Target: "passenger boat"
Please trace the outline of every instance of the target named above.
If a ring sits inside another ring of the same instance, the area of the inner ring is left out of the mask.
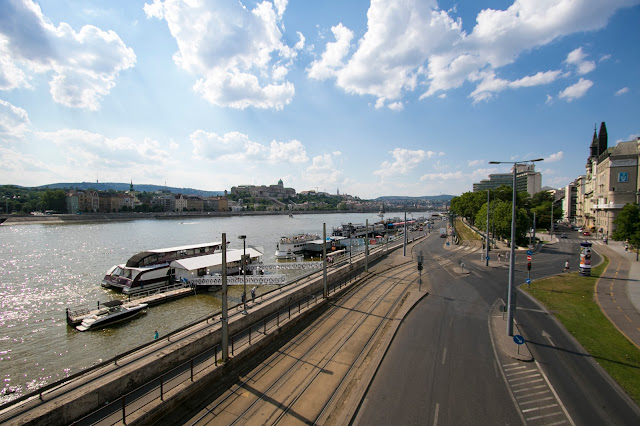
[[[112,300],[103,304],[104,308],[97,313],[84,318],[81,324],[75,328],[79,331],[85,331],[99,328],[132,318],[142,312],[148,305],[144,303],[132,306],[123,306],[123,302],[119,300]]]
[[[277,249],[274,256],[278,259],[283,259],[302,254],[313,241],[322,240],[320,236],[316,234],[297,234],[297,235],[281,237],[277,245]]]
[[[208,243],[144,251],[134,255],[124,264],[116,265],[109,269],[103,279],[102,286],[109,288],[119,289],[126,294],[132,294],[156,288],[164,287],[182,281],[188,277],[200,276],[221,271],[222,259],[221,241]],[[227,267],[231,266],[230,274],[238,273],[241,262],[242,249],[227,250]],[[247,264],[261,260],[262,253],[254,249],[247,249]]]
[[[359,238],[367,236],[372,237],[377,235],[380,236],[384,235],[386,231],[385,225],[381,223],[377,223],[369,225],[368,231],[365,224],[355,224],[349,223],[347,224],[343,223],[339,228],[333,228],[332,236],[338,236],[348,238]]]

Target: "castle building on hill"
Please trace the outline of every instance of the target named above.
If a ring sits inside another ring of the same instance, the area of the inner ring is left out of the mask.
[[[292,188],[285,188],[282,180],[280,179],[276,185],[263,186],[248,185],[244,185],[233,187],[231,189],[231,194],[234,195],[249,194],[251,197],[259,199],[274,199],[281,200],[287,198],[296,196],[296,191]]]

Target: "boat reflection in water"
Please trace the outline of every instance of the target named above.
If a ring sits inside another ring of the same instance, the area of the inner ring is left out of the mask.
[[[142,303],[131,306],[123,306],[123,302],[119,300],[113,300],[103,303],[104,308],[97,313],[83,319],[82,323],[76,327],[77,330],[84,331],[96,329],[132,318],[142,312],[149,305]]]

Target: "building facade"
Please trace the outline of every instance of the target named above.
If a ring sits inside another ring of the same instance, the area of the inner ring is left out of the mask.
[[[542,181],[541,174],[535,171],[535,164],[516,164],[516,189],[519,192],[527,191],[531,197],[542,190]],[[513,168],[511,173],[490,174],[489,179],[485,179],[473,184],[473,192],[482,192],[488,190],[495,189],[503,185],[513,187]]]

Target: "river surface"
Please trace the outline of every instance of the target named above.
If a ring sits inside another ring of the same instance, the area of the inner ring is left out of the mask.
[[[316,233],[322,236],[322,229],[325,222],[328,235],[342,223],[373,223],[381,219],[374,213],[351,213],[347,214],[300,214],[291,218],[286,215],[266,216],[242,216],[194,219],[147,219],[122,222],[51,225],[30,225],[0,226],[0,376],[4,382],[0,385],[0,404],[153,340],[155,329],[161,336],[220,310],[222,302],[212,294],[204,293],[149,308],[146,313],[131,320],[100,330],[81,333],[66,324],[65,308],[82,305],[92,305],[120,296],[113,291],[102,288],[100,284],[105,272],[113,265],[123,263],[134,254],[144,250],[219,241],[225,231],[231,249],[243,248],[238,236],[246,234],[246,245],[264,249],[264,263],[273,263],[277,241],[282,236],[303,233]],[[230,297],[239,297],[242,289],[230,289]],[[429,213],[414,213],[415,218]]]

